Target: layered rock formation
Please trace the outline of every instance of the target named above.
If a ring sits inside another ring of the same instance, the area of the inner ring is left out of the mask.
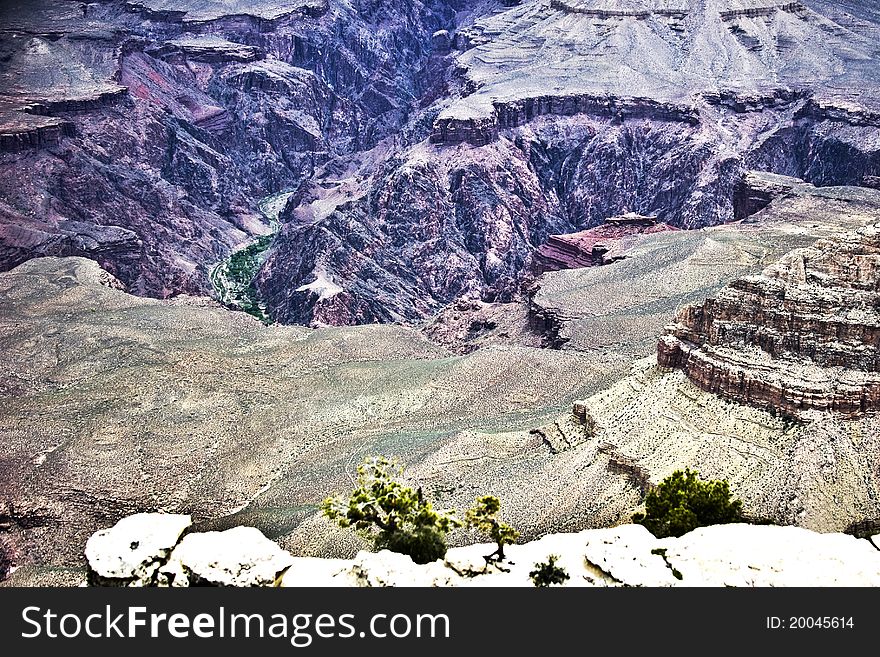
[[[189,586],[194,585],[303,587],[476,586],[533,586],[528,573],[552,554],[569,577],[564,586],[633,587],[713,586],[721,587],[812,586],[880,586],[880,535],[869,540],[838,534],[819,534],[793,527],[721,525],[698,529],[680,538],[656,539],[643,526],[631,525],[567,534],[550,534],[536,541],[507,547],[508,560],[499,564],[488,564],[485,558],[496,546],[486,544],[450,549],[444,559],[420,567],[405,555],[384,551],[377,553],[360,552],[352,561],[295,557],[281,550],[254,528],[242,527],[219,533],[189,533],[171,552],[163,547],[154,551],[158,575],[133,568],[128,579],[113,581],[107,578],[107,561],[131,561],[129,545],[141,545],[155,534],[155,529],[143,525],[140,532],[125,519],[104,534],[119,534],[119,540],[98,550],[93,544],[89,554],[89,582],[130,586]],[[142,517],[157,527],[177,523],[176,518],[155,514]]]
[[[589,94],[559,94],[524,98],[510,101],[493,103],[491,116],[469,116],[467,111],[459,113],[457,108],[443,112],[434,122],[430,142],[443,144],[469,143],[476,146],[483,146],[497,139],[501,130],[520,127],[541,116],[559,116],[583,115],[619,121],[630,119],[645,119],[662,122],[696,124],[700,122],[699,112],[692,106],[659,102],[649,98],[632,98],[609,95],[597,96]]]
[[[160,297],[211,291],[209,271],[233,251],[268,231],[256,202],[271,193],[297,191],[252,286],[271,318],[282,323],[347,324],[424,321],[459,300],[498,303],[523,297],[531,255],[553,235],[578,233],[628,210],[653,215],[678,229],[715,225],[743,216],[735,205],[744,170],[758,168],[824,185],[869,183],[879,172],[875,50],[871,44],[877,13],[842,2],[775,3],[740,0],[702,0],[682,6],[650,0],[626,3],[528,1],[513,3],[424,0],[417,2],[219,2],[111,1],[78,6],[61,0],[43,0],[2,14],[3,90],[0,107],[0,269],[39,255],[78,255],[94,258],[138,294]]]
[[[461,31],[459,40],[466,49],[459,60],[477,91],[467,104],[472,108],[491,108],[491,104],[565,90],[633,97],[638,94],[660,101],[687,99],[692,91],[715,91],[726,88],[751,92],[786,85],[806,86],[839,78],[840,89],[869,90],[876,79],[852,58],[856,53],[870,57],[876,11],[855,7],[853,2],[750,0],[700,0],[676,3],[663,0],[635,0],[622,3],[599,0],[555,0],[550,3],[524,2],[507,11],[482,17]],[[797,49],[797,45],[815,37],[810,51]],[[533,65],[540,56],[545,66]]]
[[[604,265],[624,258],[627,248],[628,238],[636,235],[657,233],[676,229],[657,221],[655,217],[647,217],[631,213],[631,214],[607,218],[603,226],[571,234],[549,236],[548,240],[536,250],[533,256],[533,270],[537,275],[550,271]]]
[[[745,169],[760,168],[822,185],[858,184],[878,171],[876,107],[871,102],[877,69],[860,63],[874,60],[870,14],[834,12],[826,4],[703,0],[681,7],[645,0],[621,7],[600,2],[520,2],[486,16],[472,15],[456,29],[446,77],[452,99],[434,103],[386,153],[373,153],[367,166],[356,167],[360,182],[345,195],[327,193],[321,175],[301,207],[293,209],[255,282],[276,320],[284,322],[351,323],[422,320],[461,298],[503,303],[521,297],[532,253],[554,235],[578,233],[626,211],[650,214],[677,228],[695,228],[732,221],[755,209],[737,205]],[[329,299],[296,290],[326,278],[340,292]],[[345,162],[332,169],[352,170]]]
[[[811,248],[795,250],[758,275],[737,279],[715,297],[681,311],[658,344],[657,357],[659,366],[682,369],[697,386],[727,398],[790,415],[816,410],[858,415],[880,406],[880,317],[877,313],[880,295],[880,225],[873,225],[833,240],[821,240]]]

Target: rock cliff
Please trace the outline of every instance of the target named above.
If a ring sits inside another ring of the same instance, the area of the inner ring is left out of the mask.
[[[499,303],[527,298],[531,257],[552,235],[578,233],[626,211],[654,215],[670,226],[688,229],[720,224],[743,217],[738,195],[746,169],[763,169],[818,185],[867,184],[878,175],[877,65],[872,38],[878,15],[850,3],[701,0],[684,5],[648,0],[626,3],[527,0],[514,3],[423,0],[416,2],[217,2],[111,1],[78,6],[59,0],[44,0],[2,15],[3,92],[0,101],[0,270],[44,254],[93,257],[136,293],[155,297],[211,293],[210,270],[256,236],[275,231],[251,287],[272,319],[284,323],[334,325],[425,321],[457,301]],[[257,211],[258,199],[281,191],[296,191],[275,227]]]
[[[452,3],[344,3],[317,1],[273,3],[179,3],[115,1],[77,5],[61,0],[45,0],[0,9],[3,90],[0,94],[0,238],[2,271],[40,255],[80,255],[94,258],[138,294],[158,297],[211,291],[208,270],[251,236],[267,232],[255,205],[262,196],[296,186],[330,156],[365,149],[398,130],[428,81],[421,72],[429,58],[431,34],[450,20]],[[112,235],[122,230],[134,234],[123,246]],[[86,234],[93,247],[79,247],[79,234]]]
[[[645,217],[633,213],[617,217],[609,217],[602,226],[571,234],[549,236],[548,240],[536,250],[533,256],[533,269],[536,274],[559,270],[603,265],[624,258],[628,244],[633,243],[632,237],[643,234],[651,234],[675,229],[663,223],[658,223],[655,217]]]
[[[713,298],[682,310],[658,344],[657,357],[660,366],[682,369],[697,386],[727,398],[793,416],[814,410],[858,415],[877,408],[880,403],[880,316],[876,315],[880,297],[880,225],[874,225],[832,240],[821,240],[810,248],[794,250],[758,275],[737,279]]]
[[[431,103],[384,153],[374,152],[367,167],[357,167],[358,189],[341,196],[322,189],[336,179],[335,173],[318,174],[313,195],[290,213],[255,282],[276,321],[330,324],[424,320],[461,298],[495,303],[522,298],[532,255],[553,235],[572,234],[601,225],[606,218],[627,212],[657,215],[662,222],[678,228],[699,228],[738,219],[755,210],[741,201],[745,171],[759,168],[821,185],[859,184],[875,175],[878,167],[876,109],[871,100],[876,75],[852,59],[853,54],[872,60],[871,14],[832,12],[826,4],[700,0],[681,7],[647,0],[620,6],[599,2],[523,2],[460,22],[442,67],[448,97]],[[300,289],[322,279],[331,280],[338,294],[324,299]],[[333,163],[332,169],[354,171],[345,163]],[[838,89],[838,73],[848,91]]]

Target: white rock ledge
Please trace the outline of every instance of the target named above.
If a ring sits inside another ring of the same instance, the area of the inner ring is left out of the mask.
[[[89,568],[89,582],[97,585],[146,586],[154,584],[157,570],[166,562],[171,551],[178,543],[182,534],[191,524],[191,517],[187,515],[143,513],[122,518],[114,527],[96,532],[87,541],[85,553]]]
[[[114,528],[96,533],[87,544],[86,554],[90,567],[89,582],[93,584],[184,586],[199,584],[230,586],[334,587],[439,586],[533,586],[528,573],[552,554],[570,577],[564,586],[880,586],[880,536],[865,540],[842,534],[819,534],[803,528],[736,524],[700,528],[680,538],[657,539],[639,524],[565,534],[553,534],[531,542],[506,547],[507,559],[501,564],[487,565],[484,556],[493,553],[494,545],[482,544],[450,549],[445,560],[418,566],[406,556],[385,551],[377,553],[361,552],[353,560],[294,557],[253,528],[240,527],[221,532],[191,533],[169,547],[172,535],[175,543],[189,523],[189,517],[140,514],[121,520]]]
[[[173,551],[168,562],[159,570],[158,583],[175,586],[205,585],[245,587],[275,585],[278,579],[292,564],[294,560],[292,556],[266,537],[257,529],[250,527],[237,527],[221,532],[192,533],[187,535]]]

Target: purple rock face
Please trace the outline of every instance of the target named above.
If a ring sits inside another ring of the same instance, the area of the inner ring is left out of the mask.
[[[81,7],[59,0],[3,7],[4,92],[0,92],[0,268],[5,270],[38,255],[82,255],[96,259],[138,294],[162,297],[182,293],[209,294],[208,269],[251,235],[266,232],[255,203],[269,193],[298,186],[326,159],[366,148],[398,129],[426,81],[420,73],[428,59],[431,35],[449,17],[449,10],[416,3],[359,3],[357,8],[320,2],[280,3],[269,14],[265,4],[242,5],[240,16],[223,3],[194,4],[190,15],[154,3],[108,2]]]
[[[699,125],[684,120],[636,118],[621,121],[588,115],[540,118],[491,138],[447,144],[420,141],[396,150],[358,170],[356,189],[340,194],[332,192],[331,174],[322,172],[298,206],[289,206],[277,241],[256,281],[275,319],[285,322],[358,323],[374,321],[419,321],[460,296],[500,302],[516,297],[528,273],[525,262],[550,234],[569,233],[599,225],[608,217],[631,211],[654,215],[675,228],[697,228],[733,221],[736,193],[748,165],[777,170],[825,184],[857,183],[880,166],[880,153],[864,148],[880,135],[880,129],[869,115],[829,117],[817,113],[810,99],[782,99],[780,112],[796,118],[777,131],[779,115],[763,106],[778,101],[767,99],[755,107],[734,108],[707,101]],[[298,289],[317,279],[316,271],[343,291],[331,298]]]
[[[0,93],[0,266],[6,270],[38,254],[83,255],[97,260],[137,294],[164,297],[180,293],[209,294],[211,269],[255,236],[278,230],[270,247],[243,276],[270,318],[284,323],[347,324],[424,321],[457,299],[502,302],[518,297],[527,281],[531,256],[551,235],[575,233],[627,212],[649,213],[670,226],[689,229],[732,221],[749,202],[737,197],[746,169],[762,169],[823,185],[870,184],[880,173],[880,108],[873,99],[880,79],[874,36],[878,12],[847,0],[794,3],[751,0],[698,0],[679,12],[651,0],[630,1],[623,9],[598,0],[465,3],[459,0],[250,2],[101,2],[82,6],[56,0],[3,9],[4,92]],[[276,227],[257,208],[259,199],[280,191],[292,191]]]

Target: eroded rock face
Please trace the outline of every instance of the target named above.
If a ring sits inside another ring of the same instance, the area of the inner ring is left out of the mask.
[[[857,415],[880,406],[880,318],[877,314],[880,295],[880,225],[873,225],[833,240],[821,240],[811,248],[795,250],[757,276],[741,277],[703,305],[684,308],[658,343],[658,363],[663,367],[683,369],[697,386],[727,398],[791,415],[813,410]]]
[[[330,324],[420,321],[463,296],[490,302],[506,302],[519,297],[534,251],[554,235],[574,233],[603,223],[607,218],[631,211],[657,215],[660,221],[679,227],[714,225],[733,219],[731,196],[742,172],[741,163],[708,143],[702,129],[689,125],[660,128],[649,120],[635,120],[619,125],[603,118],[565,117],[516,129],[506,138],[478,148],[469,144],[435,145],[421,141],[391,155],[378,147],[353,167],[339,171],[334,161],[321,170],[298,206],[288,205],[279,234],[255,281],[274,319],[283,322]],[[313,295],[305,288],[321,278],[333,281],[335,295]]]
[[[335,172],[317,176],[315,192],[285,214],[285,224],[256,281],[277,321],[327,324],[424,320],[461,297],[501,303],[520,297],[530,256],[553,236],[575,234],[601,224],[608,217],[629,211],[657,215],[660,221],[679,228],[700,228],[739,219],[767,204],[760,193],[743,186],[744,171],[757,167],[822,185],[858,184],[877,175],[879,126],[870,91],[878,82],[875,73],[851,60],[855,50],[867,61],[876,59],[870,29],[875,13],[833,11],[832,3],[692,2],[680,8],[646,0],[621,7],[603,2],[519,2],[459,25],[446,77],[450,98],[429,107],[385,153],[373,153],[371,165],[357,168],[361,183],[338,194],[326,189],[338,185]],[[323,279],[333,281],[334,296],[316,295],[301,289]],[[563,259],[579,265],[589,261],[556,244]],[[845,78],[848,92],[826,90]]]
[[[4,90],[0,103],[0,270],[42,255],[76,255],[95,259],[137,294],[159,297],[210,293],[209,270],[251,237],[271,230],[255,203],[270,192],[293,191],[276,240],[253,283],[271,318],[280,322],[325,325],[424,321],[460,298],[504,303],[520,297],[532,254],[550,237],[591,229],[615,214],[640,211],[678,228],[702,228],[740,218],[737,196],[745,169],[760,168],[822,184],[868,184],[879,174],[876,54],[872,39],[878,15],[848,2],[756,3],[744,0],[699,0],[679,9],[648,0],[630,3],[524,1],[473,5],[457,0],[370,2],[127,2],[119,0],[76,6],[62,0],[43,0],[4,14]]]
[[[122,0],[76,5],[60,0],[45,0],[17,7],[4,5],[0,19],[6,28],[0,44],[5,64],[0,106],[0,271],[42,255],[74,255],[94,258],[138,294],[157,297],[211,292],[207,271],[249,236],[266,232],[255,202],[269,193],[295,187],[329,157],[370,147],[402,126],[412,102],[431,81],[420,72],[431,54],[431,34],[448,21],[450,10],[444,2],[360,3],[356,5],[321,0],[291,3],[129,3]]]
[[[656,217],[649,217],[632,213],[617,217],[609,217],[602,226],[575,233],[562,235],[551,235],[546,242],[537,249],[533,256],[533,268],[536,274],[566,269],[604,265],[624,258],[628,244],[634,240],[626,239],[636,235],[657,233],[676,229],[657,221]]]

